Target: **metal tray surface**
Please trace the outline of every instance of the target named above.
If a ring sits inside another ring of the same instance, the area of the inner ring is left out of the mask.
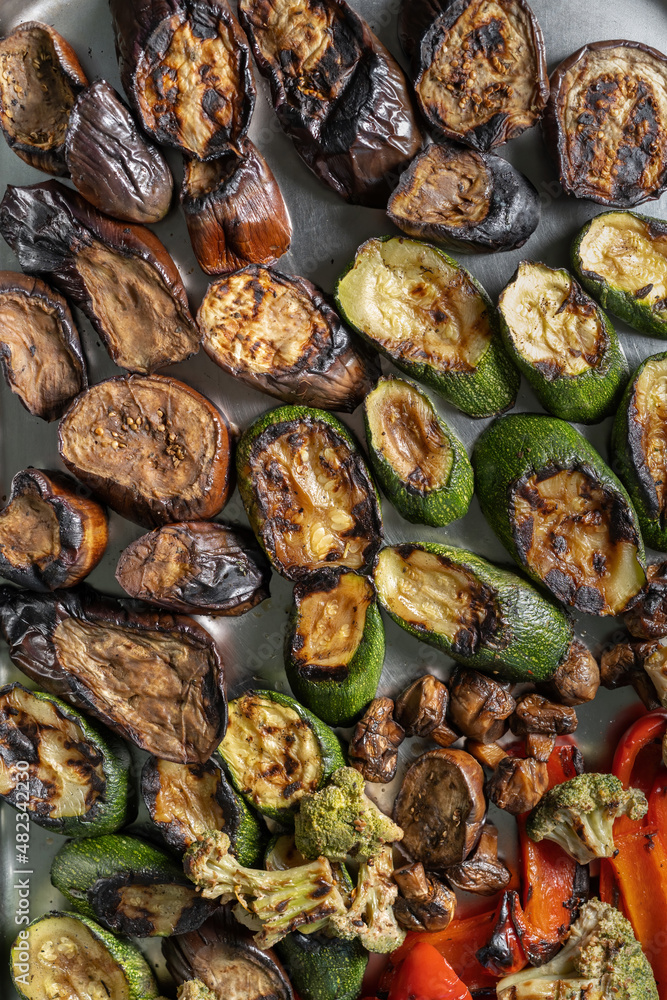
[[[304,275],[331,293],[336,278],[365,239],[395,231],[382,211],[347,205],[311,175],[281,131],[269,103],[265,82],[256,74],[259,94],[250,135],[268,159],[284,192],[294,226],[293,247],[277,266],[286,272]],[[585,222],[604,208],[564,196],[537,127],[497,151],[526,173],[539,190],[543,220],[529,242],[518,252],[460,258],[495,299],[522,259],[541,260],[552,266],[568,266],[570,239]],[[655,0],[532,0],[532,7],[545,33],[549,70],[584,43],[613,37],[637,40],[667,51],[667,3]],[[200,619],[220,643],[231,697],[258,681],[289,691],[282,665],[282,646],[292,586],[274,574],[271,598],[239,619]],[[0,903],[2,916],[1,1000],[17,998],[7,971],[7,951],[21,926],[21,898],[27,896],[30,920],[65,902],[49,883],[49,864],[63,840],[31,824],[28,866],[16,864],[15,810],[0,802]],[[0,0],[0,36],[24,20],[38,19],[53,25],[74,47],[89,78],[104,77],[121,91],[107,0]],[[60,468],[56,443],[57,423],[48,424],[28,414],[2,381],[0,388],[0,471],[5,496],[13,474],[27,466]],[[172,372],[211,398],[241,428],[278,401],[235,382],[201,353],[197,358],[174,367]],[[625,712],[636,698],[624,690],[600,693],[593,703],[577,709],[580,722],[576,738],[589,766],[606,767],[625,725]],[[510,562],[473,500],[468,516],[444,529],[408,525],[385,500],[383,508],[387,541],[440,540],[465,545],[493,561]],[[411,680],[428,670],[446,678],[452,662],[441,653],[412,639],[386,618],[387,655],[379,693],[396,694]],[[195,310],[209,282],[194,260],[182,215],[177,205],[155,229],[180,268]],[[108,550],[88,582],[105,592],[121,594],[113,575],[119,552],[143,530],[112,513]],[[403,64],[395,26],[400,0],[352,0],[355,7]],[[93,382],[120,373],[96,338],[88,321],[77,313]],[[0,138],[0,183],[25,185],[45,181],[46,175],[24,164]],[[636,334],[617,323],[630,366],[666,347],[663,341]],[[436,398],[437,407],[470,448],[488,420],[473,421]],[[619,624],[579,616],[577,633],[594,648],[610,639]],[[165,993],[175,995],[163,966],[159,940],[139,943],[156,970]],[[512,819],[492,807],[506,854],[513,850]],[[582,431],[606,457],[610,420]],[[248,523],[237,491],[220,517],[227,523]],[[9,661],[6,648],[0,649],[0,684],[23,678]],[[394,783],[372,789],[377,802],[388,810],[397,789]],[[541,410],[531,390],[523,383],[516,410]],[[20,270],[11,249],[0,239],[0,268]],[[667,217],[667,199],[641,206],[642,213]],[[414,759],[421,749],[417,740],[404,744],[403,762]],[[183,171],[179,154],[167,152],[178,185]],[[359,411],[344,420],[363,438]],[[136,751],[133,769],[137,778],[145,755]]]

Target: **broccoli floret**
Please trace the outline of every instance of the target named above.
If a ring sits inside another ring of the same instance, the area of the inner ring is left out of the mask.
[[[643,793],[635,788],[625,789],[619,779],[610,774],[589,773],[579,775],[552,788],[530,814],[526,826],[527,834],[535,841],[546,839],[556,842],[580,864],[587,864],[595,858],[612,856],[615,850],[613,838],[613,824],[615,819],[624,814],[635,820],[645,815],[648,805]]]
[[[216,994],[212,991],[199,979],[195,979],[186,981],[179,986],[177,992],[177,996],[178,1000],[217,1000]]]
[[[353,768],[343,767],[332,773],[329,785],[319,791],[303,796],[300,802],[300,808],[295,818],[295,840],[297,849],[307,858],[313,859],[322,856],[334,861],[342,861],[346,859],[367,860],[380,852],[385,844],[400,840],[404,832],[365,795],[365,783],[361,774]]]
[[[333,935],[348,939],[358,937],[361,943],[369,952],[388,953],[398,948],[403,942],[406,935],[396,922],[393,906],[398,890],[392,879],[393,863],[391,846],[386,846],[375,856],[360,865],[356,887],[353,893],[353,904],[346,913],[333,915],[329,920]]]
[[[227,835],[219,831],[210,831],[189,847],[184,858],[184,868],[187,875],[202,891],[205,898],[219,898],[222,904],[235,899],[260,920],[262,928],[255,936],[255,942],[262,948],[269,948],[292,931],[335,914],[343,915],[347,912],[344,900],[328,860],[323,857],[298,867],[270,872],[245,868],[229,853],[230,841]]]
[[[583,905],[579,916],[572,926],[564,946],[551,961],[539,967],[526,970],[500,980],[496,987],[498,1000],[579,1000],[583,996],[590,1000],[658,1000],[658,991],[650,965],[635,937],[629,921],[616,909],[598,899],[593,899]]]

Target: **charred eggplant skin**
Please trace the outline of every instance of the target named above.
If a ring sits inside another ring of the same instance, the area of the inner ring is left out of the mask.
[[[239,16],[249,38],[260,73],[270,82],[273,105],[283,130],[293,139],[296,151],[317,177],[350,202],[383,209],[399,174],[421,148],[422,138],[402,70],[359,15],[343,0],[306,0],[307,30],[300,19],[292,19],[295,28],[286,31],[278,17],[283,14],[289,23],[289,2],[272,3],[267,0],[239,0]],[[321,46],[316,60],[311,54],[311,45]],[[314,41],[305,36],[311,30]]]
[[[549,101],[543,123],[546,144],[558,166],[561,184],[567,194],[615,207],[628,208],[659,197],[667,187],[667,104],[648,75],[634,72],[633,62],[643,60],[662,81],[662,95],[667,85],[667,57],[657,50],[637,42],[624,40],[611,40],[587,44],[565,59],[552,73]],[[567,121],[573,106],[579,111],[573,122]],[[605,142],[605,128],[613,134]]]
[[[88,386],[87,370],[78,330],[66,299],[39,278],[17,272],[1,271],[0,276],[0,362],[7,383],[30,413],[48,421],[59,418],[77,394]],[[33,312],[35,337],[26,354],[21,344],[23,331],[20,321],[15,342],[10,341],[7,321],[3,314],[8,308],[11,312],[14,302],[27,312]],[[36,334],[40,320],[52,316],[50,328],[38,345]],[[55,357],[49,356],[51,333],[56,334],[61,344],[53,346],[57,353]],[[54,381],[54,372],[59,373]]]
[[[104,508],[88,496],[88,490],[63,473],[29,468],[14,475],[8,500],[0,515],[0,575],[14,583],[38,591],[47,591],[74,586],[82,581],[100,561],[105,551],[108,538],[108,524]],[[37,554],[30,546],[36,543],[32,533],[34,523],[23,506],[23,500],[29,505],[32,499],[46,511],[53,532],[56,551]]]
[[[464,148],[454,143],[444,141],[430,146],[417,156],[402,175],[398,186],[390,198],[387,209],[388,219],[408,236],[433,242],[446,249],[469,254],[511,251],[523,246],[538,226],[541,215],[540,197],[533,184],[513,166],[501,157]],[[458,174],[458,184],[445,188],[442,179],[447,173]],[[457,219],[452,218],[450,207],[456,210]],[[426,207],[420,214],[420,208],[425,202]]]

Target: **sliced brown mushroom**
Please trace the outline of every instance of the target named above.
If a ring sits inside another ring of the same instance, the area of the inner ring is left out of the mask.
[[[623,641],[604,651],[601,658],[600,667],[601,680],[604,687],[611,690],[626,686],[632,686],[646,707],[650,710],[659,707],[661,703],[652,678],[645,670],[645,664],[651,660],[654,655],[660,656],[661,643],[657,640],[640,642],[630,640],[628,636],[628,641]]]
[[[428,674],[419,678],[406,688],[396,701],[394,715],[397,721],[404,729],[406,737],[430,738],[441,746],[446,747],[457,741],[461,736],[450,728],[445,721],[449,697],[448,689],[444,683],[432,675]]]
[[[547,735],[532,733],[528,733],[525,741],[526,749],[526,756],[547,764],[556,745],[556,735]]]
[[[549,782],[547,764],[531,757],[526,758],[512,757],[496,744],[484,744],[480,742],[468,740],[466,744],[467,751],[487,767],[493,771],[485,786],[486,794],[496,806],[514,815],[529,811],[537,805],[547,790]]]
[[[506,730],[506,720],[515,710],[516,702],[505,685],[475,670],[464,668],[458,668],[450,680],[450,698],[449,711],[450,719],[459,730],[466,736],[484,743],[494,742],[502,737]]]
[[[511,872],[498,857],[498,830],[493,824],[486,822],[484,826],[478,843],[473,853],[469,858],[447,870],[447,879],[455,888],[480,895],[491,895],[506,888],[511,878]]]
[[[366,781],[384,783],[390,782],[396,774],[398,749],[405,736],[404,729],[393,719],[394,703],[390,698],[382,697],[372,701],[362,718],[358,723],[348,749],[349,764],[362,774]]]
[[[639,600],[623,617],[625,625],[632,636],[641,639],[661,638],[667,635],[667,562],[650,564],[647,568],[647,582]]]
[[[399,924],[407,930],[432,932],[445,929],[453,918],[456,907],[456,896],[442,883],[427,876],[423,865],[419,862],[394,870],[393,877],[399,889],[399,895],[393,905],[394,913]]]
[[[577,727],[577,717],[573,708],[558,704],[537,693],[530,693],[518,698],[514,714],[510,720],[510,726],[514,735],[521,735],[534,734],[548,736],[569,734],[575,731]]]
[[[545,694],[568,706],[575,706],[592,700],[595,696],[600,685],[600,672],[596,660],[584,644],[580,641],[575,639],[571,644],[567,657],[561,663],[549,681],[539,686]]]
[[[476,760],[464,751],[440,748],[421,755],[408,770],[394,805],[393,818],[405,832],[400,848],[413,861],[420,861],[430,869],[439,872],[464,860],[469,854],[477,839],[484,820],[486,808],[483,786],[484,779],[482,769]]]

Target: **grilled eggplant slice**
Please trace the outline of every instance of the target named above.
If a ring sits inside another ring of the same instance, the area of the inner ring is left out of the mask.
[[[574,270],[585,288],[599,301],[602,306],[640,332],[667,339],[667,222],[630,212],[609,212],[598,215],[585,225],[575,240],[572,253]]]
[[[362,571],[370,566],[381,544],[383,530],[378,496],[356,442],[349,430],[331,414],[303,407],[286,406],[264,413],[242,436],[237,452],[237,469],[240,492],[253,530],[276,570],[289,579],[297,581],[307,578],[317,570],[337,567]]]
[[[70,114],[65,150],[67,166],[76,190],[99,210],[118,219],[144,224],[154,223],[164,218],[170,207],[173,191],[173,177],[160,151],[141,134],[129,110],[109,83],[97,79],[91,86],[80,94]]]
[[[230,466],[231,433],[225,418],[208,399],[180,381],[162,376],[131,376],[115,378],[99,383],[80,395],[62,421],[59,430],[60,455],[67,468],[118,513],[147,527],[183,520],[203,520],[217,515],[227,501],[231,487]]]
[[[550,97],[544,121],[545,139],[558,166],[562,187],[567,194],[612,206],[627,208],[659,197],[667,187],[667,57],[659,51],[634,41],[612,40],[587,44],[565,59],[552,74]]]
[[[158,988],[150,968],[138,948],[129,942],[117,938],[91,919],[70,912],[52,911],[35,920],[19,934],[11,949],[10,969],[14,986],[22,1000],[41,1000],[45,997],[103,997],[107,1000],[151,1000],[158,997]]]
[[[0,41],[0,125],[10,148],[29,165],[48,173],[63,175],[67,173],[64,150],[70,116],[77,94],[88,85],[86,76],[71,46],[49,25],[36,21],[29,21],[21,24]]]
[[[416,157],[404,173],[388,204],[387,211],[390,220],[407,235],[433,242],[448,249],[464,253],[484,253],[506,251],[521,248],[538,226],[541,214],[540,201],[537,191],[528,179],[508,162],[500,157],[471,150],[452,143],[444,142],[431,145]]]
[[[5,588],[0,591],[0,628],[10,648],[11,659],[24,673],[50,693],[106,724],[113,732],[161,758],[183,763],[203,762],[210,757],[225,731],[226,711],[222,662],[212,637],[192,619],[163,612],[130,611],[113,598],[102,597],[87,587],[45,595]]]
[[[334,770],[345,765],[340,743],[330,728],[291,697],[268,689],[247,692],[229,704],[229,726],[219,749],[233,784],[250,805],[266,816],[288,825],[293,824],[293,815],[303,795],[321,788]]]
[[[537,123],[543,113],[549,94],[543,34],[528,4],[519,0],[403,0],[399,24],[399,34],[404,48],[411,59],[414,84],[419,106],[429,123],[450,139],[458,140],[477,150],[486,151],[517,136]]]
[[[394,621],[413,636],[440,649],[461,663],[515,682],[547,680],[568,656],[573,639],[572,624],[560,608],[520,578],[463,549],[438,544],[406,543],[381,550],[375,569],[375,582],[380,603]]]
[[[29,412],[48,421],[57,419],[81,390],[88,386],[87,374],[78,331],[66,300],[38,278],[10,271],[0,271],[0,363],[8,385]]]
[[[584,613],[601,616],[620,614],[628,609],[645,584],[644,551],[637,516],[626,490],[586,439],[566,422],[540,415],[518,413],[495,422],[478,438],[473,457],[477,492],[483,513],[500,539],[522,569],[564,603]]]
[[[264,837],[262,827],[241,796],[237,794],[227,780],[216,756],[201,764],[181,764],[150,757],[143,766],[141,782],[142,796],[152,819],[169,845],[179,851],[183,851],[209,830],[223,830],[230,837],[232,854],[246,867],[254,867],[261,855]]]
[[[210,285],[198,314],[204,350],[224,371],[252,387],[286,402],[350,412],[356,408],[370,390],[380,371],[377,359],[350,334],[318,288],[306,279],[287,275],[266,267],[252,265]]]
[[[85,837],[111,833],[124,825],[132,817],[128,786],[130,757],[125,745],[102,730],[59,699],[39,691],[30,691],[18,682],[0,688],[0,795],[9,804],[26,812],[34,823],[56,833],[73,837]]]
[[[290,0],[239,0],[239,16],[249,38],[260,73],[269,80],[273,104],[282,127],[293,141],[297,152],[319,179],[348,201],[383,209],[398,175],[420,149],[422,141],[403,71],[358,14],[343,0],[305,0],[299,5]]]
[[[500,296],[498,307],[502,334],[508,354],[533,388],[543,406],[556,417],[582,423],[595,423],[615,412],[628,378],[628,366],[613,327],[603,312],[566,270],[550,268],[540,263],[523,261]]]
[[[443,526],[465,515],[472,499],[474,485],[472,467],[462,442],[438,416],[428,396],[406,381],[392,377],[381,379],[364,402],[364,416],[371,466],[385,494],[405,519],[411,522]]]
[[[520,379],[504,350],[498,328],[497,315],[488,296],[474,278],[454,260],[432,245],[404,238],[386,237],[369,240],[360,247],[354,260],[338,281],[335,298],[343,318],[402,371],[429,386],[466,414],[477,418],[496,414],[514,406]]]
[[[186,163],[180,198],[194,252],[200,266],[207,274],[220,274],[239,270],[249,264],[273,265],[290,247],[292,231],[290,217],[279,186],[268,163],[251,141],[246,138],[239,143],[239,148],[230,150],[213,161],[203,162],[192,158]]]
[[[116,221],[100,213],[77,194],[58,182],[49,182],[24,188],[8,186],[0,207],[0,231],[17,256],[25,272],[47,275],[89,318],[116,364],[131,371],[146,372],[186,359],[199,350],[200,336],[190,312],[186,293],[176,265],[161,242],[146,228]]]
[[[350,726],[375,696],[383,666],[385,651],[384,631],[373,585],[369,579],[352,572],[331,569],[322,571],[309,580],[296,585],[285,647],[285,669],[290,686],[295,696],[325,722],[334,726]]]
[[[135,540],[121,554],[116,571],[116,579],[130,596],[173,610],[196,614],[236,616],[245,613],[269,597],[270,565],[252,536],[218,523],[200,522],[182,522],[165,526]]]
[[[144,129],[159,143],[175,147],[202,160],[214,159],[236,145],[248,129],[255,102],[255,91],[247,41],[226,0],[165,0],[158,5],[151,0],[110,0],[123,87]]]

